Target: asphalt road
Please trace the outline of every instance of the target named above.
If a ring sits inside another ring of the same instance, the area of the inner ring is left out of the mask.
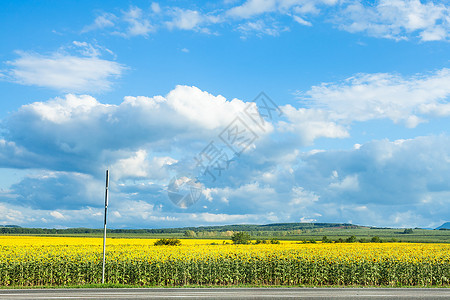
[[[149,289],[32,289],[10,290],[0,290],[0,299],[180,299],[284,299],[387,299],[450,299],[450,288],[446,289],[438,288],[429,289],[413,288],[399,289],[393,288],[284,288],[174,288],[153,288]]]

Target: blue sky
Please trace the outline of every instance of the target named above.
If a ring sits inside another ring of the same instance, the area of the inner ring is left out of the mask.
[[[226,1],[107,1],[1,1],[0,15],[0,162],[0,224],[42,227],[101,227],[105,168],[111,170],[110,228],[150,228],[245,223],[302,222],[350,222],[363,225],[406,227],[437,227],[450,216],[450,102],[450,4],[446,1],[417,1],[256,0]],[[214,180],[194,162],[209,145],[232,158],[232,152],[222,138],[239,121],[255,136]],[[203,194],[193,205],[174,205],[167,193],[172,179],[184,179],[198,177],[195,184]],[[283,114],[265,118],[261,128],[244,112],[251,107],[263,115],[260,98],[256,98],[263,90]]]

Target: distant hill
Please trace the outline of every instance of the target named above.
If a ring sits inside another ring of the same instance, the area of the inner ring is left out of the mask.
[[[20,228],[20,226],[16,225],[0,225],[0,227],[11,228]]]
[[[450,222],[447,222],[445,223],[440,226],[436,228],[437,230],[442,229],[450,229]]]

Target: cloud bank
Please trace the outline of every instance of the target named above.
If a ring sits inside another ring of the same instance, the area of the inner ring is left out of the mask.
[[[444,69],[433,73],[406,78],[390,74],[357,74],[346,81],[316,86],[302,94],[308,101],[308,107],[281,106],[282,117],[273,120],[264,130],[245,119],[259,137],[252,146],[236,159],[217,181],[204,183],[203,198],[193,206],[183,209],[172,204],[167,196],[167,185],[173,175],[190,167],[194,162],[193,158],[212,141],[220,141],[218,135],[238,116],[245,118],[243,112],[249,103],[238,99],[229,100],[191,86],[178,86],[164,96],[126,96],[120,104],[105,104],[91,96],[70,94],[45,101],[24,105],[1,122],[3,127],[0,143],[0,167],[34,171],[0,193],[0,204],[6,213],[0,219],[1,224],[13,223],[29,226],[97,226],[103,202],[103,171],[109,166],[112,174],[111,193],[112,225],[118,227],[161,227],[232,223],[296,222],[302,220],[341,221],[384,226],[436,226],[448,216],[450,138],[445,135],[419,137],[407,140],[377,140],[359,145],[349,150],[305,150],[319,138],[345,138],[349,136],[352,122],[386,118],[409,125],[410,117],[427,118],[445,117],[448,98],[448,70]]]

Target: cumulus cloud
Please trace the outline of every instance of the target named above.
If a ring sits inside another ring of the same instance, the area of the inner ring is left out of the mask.
[[[3,196],[3,200],[17,206],[30,207],[34,209],[43,209],[47,210],[60,209],[74,209],[86,206],[99,207],[102,205],[101,196],[103,192],[101,181],[95,180],[92,176],[80,173],[58,172],[53,172],[45,171],[38,175],[28,176],[17,183],[12,185],[9,191],[10,197]],[[61,214],[56,212],[52,215],[56,218],[61,218]]]
[[[173,150],[185,148],[186,143],[192,143],[193,147],[189,152],[183,150],[177,156],[193,156],[200,151],[235,119],[246,108],[246,103],[237,99],[227,100],[221,95],[216,96],[195,87],[178,86],[165,96],[146,97],[142,96],[135,97],[127,96],[120,105],[102,104],[92,96],[69,94],[62,98],[58,97],[44,102],[35,102],[24,106],[4,120],[6,130],[0,144],[0,156],[5,158],[0,164],[8,168],[12,163],[23,167],[33,161],[36,167],[64,171],[73,171],[85,173],[95,173],[98,168],[114,164],[124,178],[133,177],[144,177],[148,174],[155,174],[156,179],[165,173],[155,172],[154,168],[161,168],[175,162],[179,158],[166,155]],[[247,123],[249,127],[261,137],[272,132],[273,127],[269,124],[264,132],[255,124]],[[126,165],[135,167],[127,169]],[[37,157],[32,160],[26,157]],[[25,161],[20,163],[22,157]]]
[[[179,161],[168,156],[162,157],[154,156],[151,160],[146,150],[142,149],[130,154],[130,157],[119,159],[112,165],[112,171],[114,169],[113,178],[118,180],[125,179],[136,179],[140,178],[157,179],[168,179],[169,174],[165,168]]]
[[[368,74],[358,74],[341,82],[325,84],[314,86],[308,91],[299,95],[300,98],[312,107],[329,112],[331,120],[352,121],[363,121],[386,118],[396,122],[402,122],[408,127],[415,127],[427,117],[438,116],[448,116],[450,112],[449,98],[450,94],[450,70],[445,68],[432,73],[416,75],[408,78],[395,74],[384,73]]]
[[[296,182],[301,182],[304,188],[320,196],[321,202],[316,208],[322,215],[330,217],[334,216],[361,224],[371,224],[380,225],[388,223],[392,226],[402,226],[406,223],[423,226],[436,226],[448,213],[448,196],[450,192],[449,177],[449,150],[450,140],[448,136],[431,136],[404,140],[393,141],[383,140],[366,143],[359,148],[345,151],[326,151],[302,156],[302,167],[295,171]],[[403,214],[412,214],[418,218],[412,223],[412,218],[406,219],[396,217]]]
[[[378,105],[373,94],[367,106],[351,102],[351,93],[367,94],[351,85],[354,81],[344,84],[323,85],[318,88],[335,90],[348,109],[355,108],[354,112],[341,111],[333,101],[321,103],[314,93],[309,94],[309,101],[318,102],[315,108],[298,108],[288,105],[281,107],[283,115],[262,131],[256,123],[252,129],[258,132],[258,138],[251,150],[239,156],[217,182],[204,185],[203,200],[184,210],[173,205],[167,197],[167,184],[174,174],[180,170],[212,140],[219,141],[218,136],[236,116],[245,117],[244,110],[248,103],[238,99],[226,99],[191,86],[178,86],[164,96],[128,96],[119,104],[105,104],[88,95],[71,95],[25,105],[2,121],[4,128],[0,143],[0,167],[34,169],[34,175],[29,175],[0,193],[0,204],[5,207],[5,217],[0,217],[0,222],[34,225],[44,221],[49,226],[76,226],[82,222],[97,224],[99,209],[103,203],[104,169],[109,165],[112,171],[111,202],[112,219],[119,226],[137,227],[218,224],[230,222],[293,222],[313,219],[322,221],[351,220],[356,223],[387,226],[404,225],[400,216],[418,217],[422,226],[438,223],[448,215],[449,184],[450,140],[447,136],[428,137],[391,141],[385,140],[362,143],[348,151],[301,151],[301,147],[312,144],[316,138],[346,138],[355,117],[374,118],[371,105]],[[392,77],[362,86],[377,91],[380,86],[395,91],[412,89],[415,108],[409,107],[407,101],[391,106],[401,111],[421,111],[420,117],[436,115],[433,111],[443,112],[447,90],[444,84],[447,74],[443,71],[408,79]],[[383,111],[382,117],[391,118],[391,114]],[[35,212],[34,222],[28,219]],[[78,213],[82,221],[75,220]]]
[[[116,62],[99,58],[97,50],[91,47],[82,51],[90,51],[87,56],[76,56],[61,52],[57,52],[49,55],[43,55],[35,53],[19,51],[17,59],[6,62],[10,67],[7,72],[7,79],[14,82],[25,85],[34,85],[58,90],[68,92],[98,92],[111,89],[113,84],[113,80],[120,77],[125,68],[124,66]],[[87,46],[89,45],[76,42],[76,46]]]
[[[204,193],[207,199],[200,204],[182,212],[171,204],[159,185],[139,183],[134,184],[116,183],[112,186],[111,211],[118,212],[111,215],[111,226],[154,227],[238,223],[257,223],[317,220],[322,222],[340,220],[361,224],[387,226],[438,226],[448,215],[450,188],[449,182],[450,138],[446,136],[435,136],[396,141],[381,140],[364,144],[358,149],[342,151],[324,151],[312,153],[299,153],[290,165],[294,169],[292,173],[279,171],[280,167],[274,164],[269,167],[275,180],[264,181],[268,172],[255,173],[250,183],[246,173],[241,179],[236,177],[223,187],[205,188]],[[67,225],[74,226],[81,221],[101,225],[100,221],[104,179],[93,180],[92,176],[62,172],[48,172],[41,176],[27,177],[19,184],[11,186],[8,199],[3,195],[0,204],[5,214],[0,217],[1,224],[42,224],[41,218],[46,219],[48,225]]]
[[[283,106],[283,111],[286,115],[289,122],[280,122],[278,130],[282,132],[289,132],[297,135],[300,139],[302,145],[311,145],[315,139],[322,137],[333,138],[345,138],[350,136],[346,128],[332,121],[332,119],[328,112],[317,109],[311,109],[299,108],[297,109],[290,105]]]

